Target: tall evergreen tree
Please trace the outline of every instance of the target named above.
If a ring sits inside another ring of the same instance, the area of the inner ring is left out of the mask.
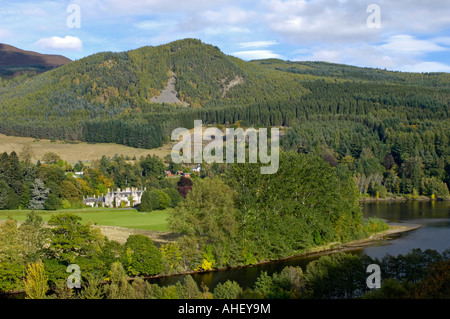
[[[44,205],[48,195],[49,191],[49,189],[45,187],[43,181],[39,179],[35,179],[35,180],[32,187],[31,193],[31,197],[29,203],[29,209],[35,210],[39,210],[44,209]]]

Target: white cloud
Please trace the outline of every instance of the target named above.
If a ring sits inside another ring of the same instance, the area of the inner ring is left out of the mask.
[[[447,49],[441,46],[430,40],[420,40],[410,35],[396,35],[390,37],[386,43],[378,46],[379,50],[385,51],[392,52],[396,54],[401,54],[416,55],[425,53],[430,52],[437,52],[447,50]]]
[[[255,17],[255,13],[251,11],[244,10],[236,7],[229,7],[219,10],[207,10],[201,13],[204,20],[214,24],[221,23],[231,24],[233,25],[245,23],[251,20]]]
[[[435,40],[431,39],[427,40],[420,40],[410,35],[390,36],[385,43],[379,44],[371,44],[361,43],[350,45],[325,45],[323,44],[314,46],[308,49],[297,50],[298,55],[293,59],[296,61],[322,61],[334,63],[339,63],[363,67],[369,67],[400,71],[413,72],[450,72],[450,66],[444,62],[431,61],[427,61],[427,53],[438,52],[450,49],[437,45]]]
[[[314,52],[311,54],[299,57],[298,57],[294,60],[298,61],[320,61],[334,63],[341,63],[342,61],[342,52],[336,51],[334,50],[324,49],[322,50],[318,50]]]
[[[92,15],[113,17],[122,16],[136,16],[162,14],[171,14],[186,13],[190,14],[202,12],[209,10],[215,10],[219,7],[226,7],[239,6],[240,2],[236,0],[232,1],[228,0],[216,0],[212,1],[208,0],[192,0],[188,1],[170,0],[135,0],[131,1],[115,0],[76,0],[75,2],[80,5],[82,11],[85,11]]]
[[[36,44],[39,47],[45,49],[70,50],[80,51],[82,48],[82,42],[79,38],[70,36],[66,36],[63,38],[55,36],[48,38],[43,38],[37,41]]]
[[[435,62],[418,62],[414,64],[405,65],[400,68],[400,71],[409,72],[450,72],[450,65],[447,65],[443,63]]]
[[[252,50],[248,51],[239,51],[231,53],[231,55],[236,56],[242,59],[247,60],[254,60],[263,59],[276,58],[280,59],[284,58],[280,55],[269,50]]]
[[[380,5],[381,21],[381,28],[368,28],[367,20],[371,14],[367,12],[367,6],[374,2],[356,0],[339,1],[333,0],[317,0],[313,1],[301,0],[266,0],[264,12],[264,21],[270,30],[296,46],[319,42],[338,43],[365,43],[378,42],[387,36],[393,34],[408,34],[417,33],[424,34],[436,32],[450,28],[450,4],[449,0],[432,0],[428,1],[414,0],[378,0],[374,3]]]
[[[448,31],[450,27],[450,0],[379,0],[375,1],[347,0],[268,0],[248,1],[226,0],[193,0],[189,1],[169,0],[71,0],[81,7],[82,29],[66,30],[67,2],[26,0],[21,1],[5,1],[0,15],[4,28],[0,27],[0,42],[9,42],[25,49],[34,49],[29,45],[37,39],[43,38],[34,44],[44,49],[55,50],[68,50],[64,54],[83,55],[105,50],[120,51],[146,45],[156,45],[187,37],[199,38],[204,42],[216,45],[224,51],[245,59],[278,58],[286,57],[291,60],[320,60],[362,66],[386,68],[393,70],[446,70],[450,61],[445,51],[450,49],[450,37]],[[370,3],[377,3],[381,9],[381,29],[369,29],[366,23],[370,13],[366,9]],[[63,29],[73,37],[52,37],[55,33],[60,35]]]
[[[340,43],[353,43],[361,41],[378,41],[380,33],[379,29],[372,29],[368,28],[366,22],[369,15],[366,11],[367,6],[359,1],[354,1],[340,2],[333,0],[320,0],[316,1],[294,0],[280,1],[282,0],[269,0],[267,3],[267,8],[263,19],[271,31],[276,33],[293,44],[306,44],[319,42]]]
[[[235,33],[249,33],[252,31],[246,28],[234,26],[227,26],[225,27],[210,27],[204,28],[201,32],[207,35],[213,36],[218,35],[224,35]]]
[[[412,32],[429,33],[448,28],[450,27],[450,17],[447,12],[450,12],[450,1],[446,0],[430,0],[426,1],[418,0],[399,0],[395,1],[385,0],[378,0],[381,7],[382,21],[386,29],[395,30],[399,32],[411,33]]]
[[[145,20],[134,24],[134,28],[135,27],[139,29],[148,31],[153,30],[158,30],[163,29],[169,27],[173,25],[173,21],[159,20]]]
[[[450,37],[437,37],[432,39],[430,39],[434,42],[441,45],[450,46]]]
[[[274,41],[252,41],[250,42],[243,42],[239,44],[241,48],[261,48],[271,46],[278,44],[278,42]]]
[[[236,30],[249,30],[248,26],[256,20],[256,13],[250,10],[246,10],[236,7],[227,7],[213,10],[201,9],[191,14],[185,14],[184,18],[181,19],[178,26],[180,32],[189,32],[196,31],[201,32],[207,29],[214,29],[235,30],[231,32],[236,32]],[[220,31],[215,31],[218,33],[225,33]]]

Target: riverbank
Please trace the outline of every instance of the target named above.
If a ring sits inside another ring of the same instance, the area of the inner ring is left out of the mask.
[[[302,253],[275,260],[269,260],[263,261],[250,265],[245,265],[219,268],[206,271],[189,271],[172,274],[167,274],[145,277],[139,277],[146,280],[174,277],[190,275],[211,273],[215,272],[239,269],[242,268],[248,268],[260,265],[279,262],[280,261],[292,259],[299,257],[314,257],[327,255],[339,252],[349,251],[365,247],[370,245],[377,241],[393,235],[414,230],[420,228],[422,225],[390,225],[387,230],[371,235],[370,237],[345,243],[336,242],[312,248]],[[16,291],[12,292],[4,293],[3,298],[8,298],[8,296],[14,298],[24,298],[25,291]],[[137,276],[133,278],[128,278],[128,281],[131,282],[138,278]],[[101,284],[107,284],[107,282],[101,282]]]
[[[274,260],[269,260],[261,261],[257,263],[249,265],[244,265],[229,267],[218,268],[205,271],[202,270],[198,271],[189,271],[180,273],[172,274],[159,275],[147,277],[142,277],[144,280],[155,279],[177,276],[182,276],[198,274],[202,274],[250,267],[287,260],[300,257],[313,257],[331,254],[333,253],[349,251],[365,247],[370,245],[377,241],[393,235],[410,231],[420,228],[421,225],[412,224],[408,225],[388,225],[389,227],[387,230],[374,234],[367,238],[352,241],[347,243],[335,242],[312,248],[302,253]],[[130,282],[136,278],[129,278]]]
[[[360,203],[369,202],[395,202],[414,201],[450,201],[450,198],[436,198],[434,199],[430,197],[426,196],[419,196],[416,198],[398,196],[400,197],[388,197],[384,198],[368,197],[361,197],[358,199]]]

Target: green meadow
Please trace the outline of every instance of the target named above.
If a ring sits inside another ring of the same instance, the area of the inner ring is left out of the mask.
[[[94,224],[101,226],[115,226],[133,229],[139,229],[159,231],[169,231],[167,223],[168,210],[157,211],[142,213],[135,209],[101,208],[86,208],[82,209],[74,209],[50,211],[34,211],[42,217],[44,222],[48,222],[48,221],[52,215],[64,213],[72,213],[81,217],[82,219],[82,223],[92,222]],[[0,221],[11,217],[18,221],[25,221],[29,210],[15,210],[13,211],[0,211]]]

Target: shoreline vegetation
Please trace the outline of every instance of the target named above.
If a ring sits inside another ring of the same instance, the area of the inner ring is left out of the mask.
[[[387,237],[393,235],[414,230],[423,226],[412,224],[404,225],[388,225],[388,229],[371,234],[369,237],[355,240],[344,243],[340,242],[333,242],[311,248],[301,253],[277,259],[269,260],[263,260],[253,264],[216,268],[208,270],[191,270],[182,272],[167,274],[161,274],[153,276],[147,276],[129,277],[128,280],[131,281],[141,278],[145,280],[162,278],[176,276],[183,276],[202,273],[215,272],[244,268],[301,257],[320,256],[340,252],[355,250],[369,245],[379,240],[382,240]],[[176,239],[178,236],[172,232],[141,229],[99,224],[95,223],[90,225],[98,229],[107,237],[111,240],[114,240],[124,244],[127,237],[133,234],[139,234],[147,236],[156,244],[166,244]],[[363,197],[359,198],[359,202],[377,202],[424,201],[433,201],[430,197],[421,196],[420,198],[408,199],[403,197],[389,198],[385,198]],[[449,199],[436,198],[435,201],[445,201]],[[24,292],[16,291],[18,292],[10,292],[7,294],[19,294]],[[49,213],[61,213],[65,210],[58,211]],[[0,219],[0,224],[7,219]],[[83,208],[83,212],[89,212],[89,209],[85,210]],[[40,213],[48,213],[47,211],[40,211]],[[74,210],[68,209],[68,212]]]
[[[302,253],[274,260],[268,260],[260,261],[254,264],[248,265],[242,265],[230,267],[225,267],[208,270],[196,270],[179,273],[169,274],[163,274],[154,276],[138,277],[131,277],[127,280],[132,281],[141,278],[145,280],[163,278],[178,276],[183,276],[204,273],[216,272],[237,269],[252,267],[264,264],[286,260],[301,257],[321,256],[339,252],[343,252],[362,248],[387,237],[393,235],[411,231],[422,227],[421,225],[411,224],[402,226],[396,225],[388,225],[388,229],[380,232],[374,233],[366,238],[355,240],[345,243],[338,242],[330,243],[309,249]]]
[[[334,253],[350,251],[365,247],[377,241],[382,240],[387,237],[393,235],[411,231],[423,226],[414,224],[402,225],[388,225],[388,229],[383,231],[377,232],[372,234],[366,238],[350,241],[346,243],[335,242],[311,248],[299,254],[273,260],[265,260],[249,265],[241,265],[229,267],[216,268],[209,270],[194,270],[170,274],[163,274],[152,276],[143,276],[129,277],[127,281],[131,282],[138,279],[148,280],[155,279],[198,274],[209,273],[238,269],[253,267],[255,266],[287,260],[300,257],[309,257],[330,255]],[[11,291],[9,292],[4,292],[4,295],[8,295],[10,296],[24,294],[26,291]],[[137,230],[130,229],[126,229],[132,233]],[[109,283],[105,281],[100,284],[106,284]],[[103,230],[103,226],[96,226],[99,227]],[[113,227],[116,228],[123,228],[121,227]]]
[[[439,197],[437,198],[433,198],[426,196],[419,196],[416,198],[405,196],[387,197],[384,198],[368,197],[363,196],[358,199],[359,202],[394,202],[409,201],[413,202],[414,201],[450,201],[450,198],[443,198]]]
[[[368,237],[350,241],[345,243],[339,242],[334,242],[310,248],[301,253],[281,258],[270,260],[262,260],[250,265],[239,265],[228,267],[215,268],[208,270],[192,270],[175,273],[165,274],[160,274],[153,276],[143,276],[129,277],[126,279],[130,282],[140,279],[147,280],[163,278],[209,273],[253,267],[265,264],[278,262],[300,257],[310,257],[330,255],[336,253],[356,250],[372,244],[377,241],[382,240],[393,235],[411,231],[423,226],[414,224],[402,225],[392,225],[388,224],[388,229],[372,233]],[[97,225],[91,225],[92,227],[99,228],[102,232],[106,229],[111,228],[118,230],[122,230],[129,235],[139,233],[144,234],[149,232],[141,229],[134,229],[122,227],[117,227]],[[154,236],[147,236],[154,241],[159,237],[156,233],[161,233],[162,236],[171,235],[166,232],[150,231]],[[26,291],[11,291],[2,293],[9,296],[24,294]],[[108,284],[108,281],[102,281],[101,284]],[[0,219],[0,223],[5,221]],[[105,236],[109,237],[106,233]]]

